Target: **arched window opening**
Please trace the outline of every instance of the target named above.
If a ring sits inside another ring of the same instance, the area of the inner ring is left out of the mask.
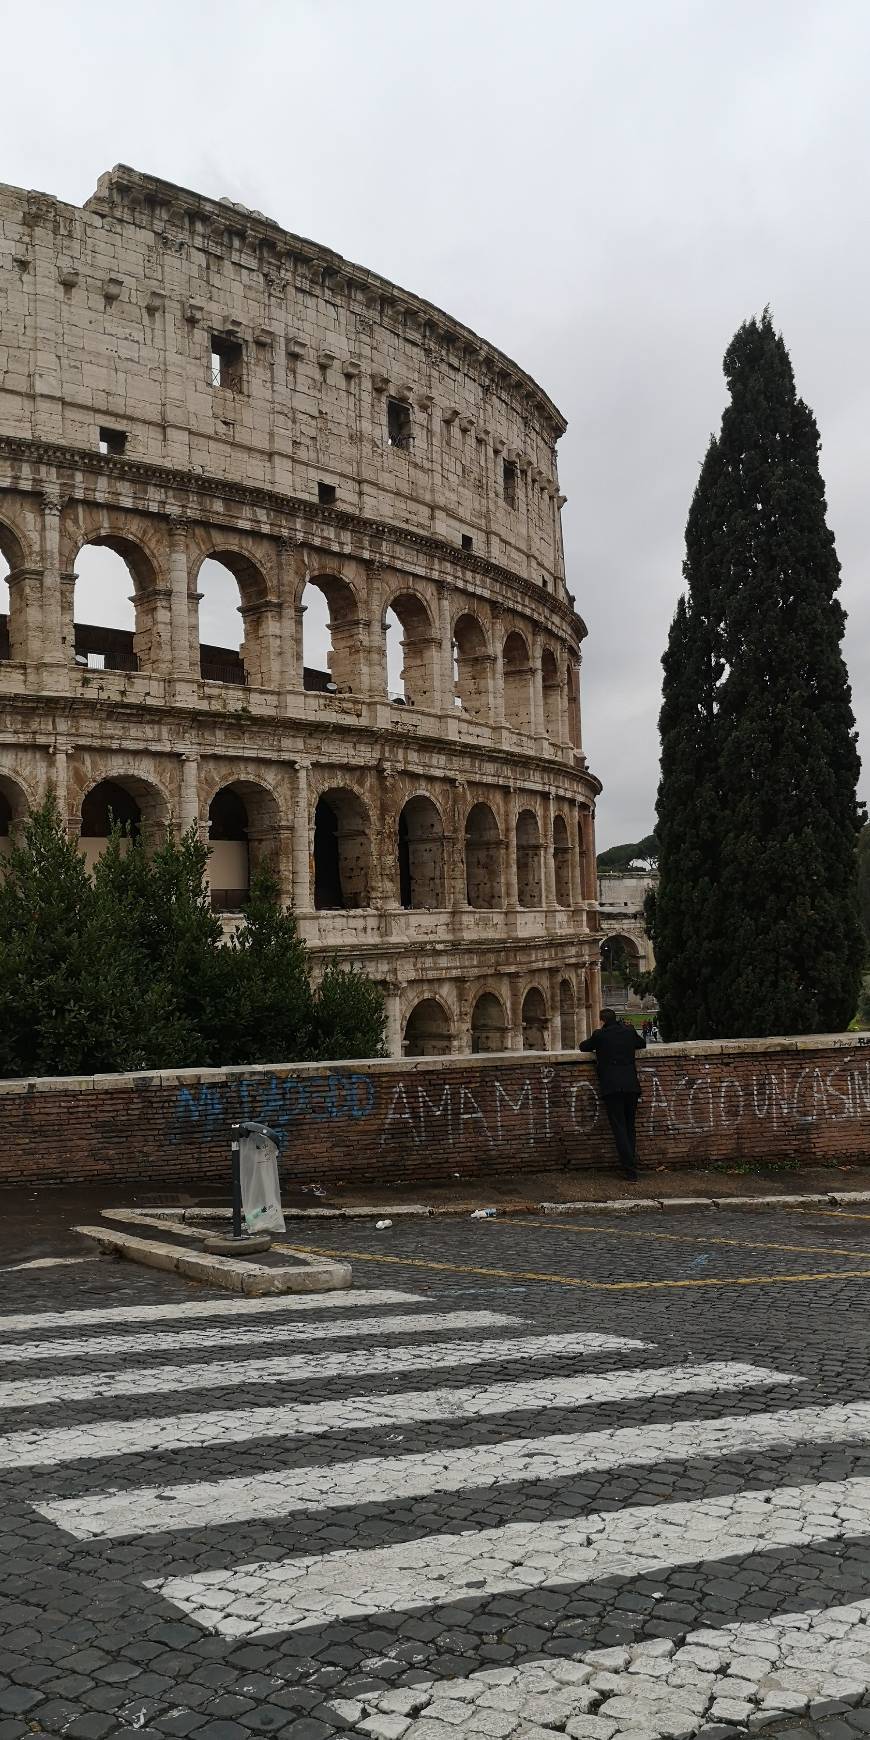
[[[561,718],[561,691],[558,665],[555,655],[549,648],[545,648],[542,654],[541,668],[545,733],[550,740],[556,742],[562,739]]]
[[[320,575],[312,577],[303,590],[300,608],[302,618],[300,639],[302,652],[303,686],[307,691],[325,693],[348,693],[361,690],[360,625],[356,598],[351,586],[338,576]]]
[[[640,956],[638,946],[631,938],[622,936],[610,936],[605,938],[601,946],[602,993],[606,1003],[616,1008],[625,1008],[628,1004],[632,979],[637,976],[640,966]]]
[[[120,828],[126,837],[122,844],[122,850],[127,849],[128,842],[140,840],[143,830],[143,812],[137,795],[127,786],[111,780],[103,780],[86,794],[81,807],[81,849],[89,872],[104,851],[113,827]]]
[[[417,796],[406,803],[399,816],[398,839],[400,902],[404,909],[414,910],[443,908],[445,903],[443,829],[440,815],[434,803],[425,796]]]
[[[135,672],[140,668],[140,660],[147,665],[151,651],[153,631],[148,595],[153,590],[152,577],[141,554],[122,541],[99,539],[81,547],[76,558],[73,608],[75,665],[84,670],[109,670]]]
[[[486,640],[481,624],[473,615],[467,613],[459,616],[454,629],[453,652],[454,684],[455,705],[470,716],[486,715],[489,711],[489,659]]]
[[[11,851],[15,836],[25,820],[27,813],[27,803],[23,791],[13,780],[0,776],[0,863]]]
[[[531,810],[524,810],[518,816],[516,826],[517,897],[520,907],[539,907],[542,903],[541,847],[540,831],[537,818]]]
[[[10,597],[8,581],[9,565],[1,550],[0,553],[0,660],[8,660],[11,656],[10,629]]]
[[[349,910],[367,907],[370,903],[370,879],[371,845],[368,814],[361,800],[351,791],[341,789],[328,791],[318,801],[315,812],[314,835],[315,908],[319,910]]]
[[[547,1024],[547,1010],[543,994],[537,987],[533,987],[525,995],[522,1006],[522,1027],[523,1049],[540,1051],[548,1049]]]
[[[500,1000],[494,993],[488,992],[480,996],[474,1004],[471,1019],[471,1049],[474,1054],[503,1052],[507,1046],[507,1034],[504,1008]]]
[[[449,1054],[451,1047],[451,1024],[447,1013],[438,1001],[433,998],[427,998],[418,1003],[410,1013],[405,1028],[403,1044],[403,1055],[411,1057],[440,1056]]]
[[[200,675],[203,680],[244,686],[247,680],[243,651],[244,629],[241,613],[242,597],[239,581],[224,561],[209,556],[202,564],[197,577],[200,662]]]
[[[392,702],[408,706],[433,707],[435,700],[435,644],[430,617],[421,600],[412,594],[400,594],[394,598],[385,613],[384,626],[387,694]]]
[[[473,806],[466,820],[465,839],[466,891],[468,905],[473,909],[491,910],[500,908],[503,904],[502,889],[501,842],[497,821],[488,804],[480,803]]]
[[[560,1046],[562,1050],[573,1050],[576,1045],[576,1000],[573,986],[568,979],[561,979],[559,989]]]
[[[241,911],[248,897],[250,888],[250,852],[247,807],[239,792],[230,787],[224,787],[216,794],[209,807],[209,844],[208,877],[212,907],[217,911]]]
[[[553,847],[555,894],[557,906],[569,908],[572,904],[571,883],[571,852],[568,828],[563,816],[555,815],[553,825]]]
[[[528,648],[522,635],[513,630],[505,639],[503,656],[504,704],[505,722],[516,731],[527,734],[531,732],[531,673]]]

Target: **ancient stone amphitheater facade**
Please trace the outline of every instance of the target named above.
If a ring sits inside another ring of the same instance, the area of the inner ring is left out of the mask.
[[[573,1045],[598,995],[593,807],[599,787],[580,748],[579,666],[584,627],[565,588],[555,447],[564,421],[545,393],[512,361],[435,307],[256,213],[117,167],[81,209],[17,188],[0,189],[0,551],[8,569],[9,612],[0,619],[0,851],[52,786],[73,834],[91,857],[101,849],[111,812],[151,839],[196,824],[210,843],[213,899],[232,923],[257,859],[268,853],[317,961],[332,953],[362,966],[386,986],[390,1050],[409,1054]],[[76,565],[86,545],[106,546],[124,562],[136,619],[131,633],[77,618]],[[240,650],[200,642],[198,578],[204,561],[217,560],[235,577],[244,632]],[[304,662],[305,604],[321,593],[332,637],[327,669]],[[388,612],[401,623],[404,674],[390,689],[384,653]]]

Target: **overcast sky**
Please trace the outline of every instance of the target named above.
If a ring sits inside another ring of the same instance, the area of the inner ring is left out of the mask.
[[[870,6],[862,0],[518,0],[209,0],[152,0],[147,8],[88,0],[3,8],[4,85],[0,177],[81,204],[102,172],[120,160],[214,196],[230,195],[434,301],[501,347],[541,381],[570,421],[559,451],[569,583],[589,630],[583,665],[584,747],[605,788],[599,807],[598,848],[646,833],[654,820],[661,651],[680,588],[684,523],[702,457],[725,402],[721,357],[739,321],[769,304],[792,354],[799,390],[818,415],[830,515],[844,572],[848,657],[859,725],[870,742],[870,605],[866,580],[870,509],[870,399],[868,186]]]

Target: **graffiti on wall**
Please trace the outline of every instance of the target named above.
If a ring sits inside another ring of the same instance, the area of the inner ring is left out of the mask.
[[[179,1088],[172,1130],[177,1141],[195,1132],[205,1140],[226,1136],[230,1121],[247,1118],[263,1120],[291,1139],[311,1124],[376,1125],[381,1147],[469,1141],[494,1149],[521,1138],[526,1142],[549,1142],[556,1136],[589,1135],[602,1124],[602,1110],[592,1065],[580,1062],[541,1063],[520,1076],[512,1065],[476,1074],[472,1086],[447,1064],[445,1079],[436,1073],[331,1071],[314,1075],[247,1075]],[[851,1049],[820,1064],[796,1061],[763,1066],[754,1072],[730,1070],[720,1061],[687,1068],[681,1060],[643,1063],[639,1069],[642,1086],[641,1124],[647,1133],[690,1138],[766,1125],[770,1130],[798,1132],[822,1124],[864,1120],[870,1116],[870,1058]]]

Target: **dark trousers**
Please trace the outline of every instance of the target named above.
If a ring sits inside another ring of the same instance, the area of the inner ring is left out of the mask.
[[[616,1093],[602,1095],[614,1139],[621,1168],[624,1173],[631,1176],[636,1174],[637,1164],[636,1141],[636,1117],[639,1093]]]

